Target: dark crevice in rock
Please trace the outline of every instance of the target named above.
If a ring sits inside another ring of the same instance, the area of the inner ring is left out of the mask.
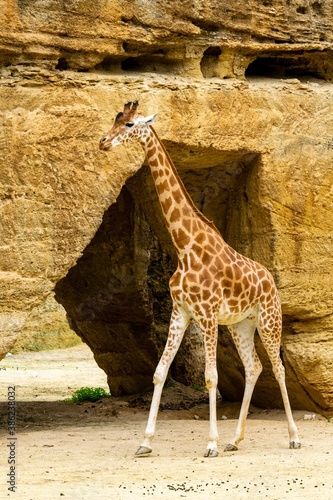
[[[145,51],[133,50],[126,46],[124,50],[126,55],[107,56],[98,64],[92,69],[106,71],[112,73],[130,73],[137,72],[135,73],[157,72],[163,74],[167,74],[175,72],[178,73],[181,71],[182,61],[168,57],[164,49],[162,48],[157,48],[152,50],[148,53],[141,53]]]
[[[121,68],[121,63],[123,60],[123,58],[118,56],[107,56],[93,69],[100,70],[110,72],[119,71]]]
[[[175,72],[179,73],[181,65],[181,61],[174,59],[170,59],[165,56],[163,49],[159,49],[161,50],[148,55],[141,55],[137,56],[129,57],[125,59],[121,62],[121,69],[125,72],[139,72],[141,73],[150,72],[166,74]]]
[[[102,224],[91,242],[77,263],[57,285],[55,290],[56,298],[65,308],[74,329],[93,351],[98,364],[108,375],[108,381],[112,394],[127,394],[139,391],[150,384],[158,355],[158,350],[151,332],[153,318],[148,289],[145,280],[149,263],[148,249],[157,244],[143,218],[139,216],[138,209],[127,188],[124,187],[116,202],[105,212]],[[140,239],[136,238],[139,231]]]
[[[207,48],[204,52],[203,56],[200,63],[201,71],[204,78],[209,78],[214,76],[218,76],[218,70],[216,73],[216,66],[218,62],[220,55],[221,57],[222,52],[221,48],[217,46],[212,46]]]
[[[296,8],[296,12],[299,14],[300,14],[304,15],[308,13],[308,8],[304,6],[300,6]]]
[[[333,67],[331,54],[329,51],[325,52],[308,51],[300,53],[290,52],[284,54],[260,55],[252,62],[248,66],[245,73],[245,77],[287,78],[312,78],[330,80],[333,78]]]
[[[191,23],[202,30],[208,32],[215,32],[220,31],[221,27],[219,23],[215,23],[205,19],[191,19]]]
[[[55,69],[61,70],[61,71],[69,69],[68,62],[65,57],[60,57],[62,58],[59,58],[58,62],[55,67]]]

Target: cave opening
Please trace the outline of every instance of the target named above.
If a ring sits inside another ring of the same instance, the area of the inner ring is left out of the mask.
[[[200,64],[201,71],[204,78],[210,78],[215,76],[219,76],[219,72],[217,71],[217,67],[219,60],[220,55],[222,54],[222,49],[218,46],[211,46],[206,49],[203,54]]]
[[[123,42],[122,47],[124,53],[117,55],[108,55],[99,63],[95,67],[95,69],[110,72],[123,73],[145,73],[150,72],[165,73],[169,73],[180,68],[183,62],[183,61],[176,57],[169,54],[165,48],[157,46],[148,46],[144,44],[140,44],[135,42]]]
[[[57,301],[64,306],[71,326],[93,351],[97,364],[106,372],[111,393],[117,395],[138,393],[151,387],[152,377],[166,340],[172,304],[169,293],[168,282],[176,267],[176,255],[164,223],[149,166],[143,165],[141,169],[125,183],[117,199],[104,214],[102,224],[76,264],[56,286],[55,293]],[[212,148],[192,147],[170,142],[164,142],[193,201],[209,220],[213,220],[227,242],[240,252],[263,262],[263,247],[269,240],[267,233],[268,229],[265,211],[260,205],[258,193],[258,172],[261,164],[259,155],[250,151],[219,151]],[[203,385],[204,369],[203,341],[195,324],[191,324],[169,373],[173,379],[187,385]],[[220,393],[229,385],[228,374],[223,367],[220,379]],[[226,342],[222,329],[220,335],[220,345]]]
[[[57,69],[61,71],[64,71],[68,69],[69,67],[67,59],[64,57],[60,57],[58,60],[57,65],[56,63],[55,69]]]
[[[119,72],[121,69],[121,62],[123,58],[119,56],[115,56],[111,55],[113,56],[106,56],[100,63],[96,65],[94,69],[98,71],[108,72],[110,73],[115,72]]]
[[[122,61],[121,65],[121,69],[125,71],[139,71],[144,68],[144,59],[141,57],[129,57]]]
[[[152,53],[143,55],[126,57],[122,56],[108,56],[104,58],[102,62],[95,66],[95,70],[119,73],[125,72],[126,73],[145,73],[150,72],[167,73],[171,72],[179,65],[179,61],[170,59],[167,58],[163,49],[159,49]]]
[[[332,64],[328,55],[324,53],[316,53],[314,50],[313,52],[298,54],[289,53],[285,55],[273,56],[259,56],[249,64],[245,72],[245,77],[249,78],[253,77],[283,79],[284,78],[296,78],[301,80],[306,79],[332,79]]]
[[[172,72],[179,66],[180,62],[175,59],[171,59],[165,56],[165,51],[161,49],[153,52],[153,53],[137,56],[131,56],[125,59],[121,63],[121,69],[126,72],[141,72],[145,73],[147,72],[168,73]]]

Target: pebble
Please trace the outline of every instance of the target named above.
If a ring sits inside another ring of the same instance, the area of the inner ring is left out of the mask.
[[[303,416],[303,420],[312,420],[316,419],[316,414],[312,413],[313,414],[306,414]]]

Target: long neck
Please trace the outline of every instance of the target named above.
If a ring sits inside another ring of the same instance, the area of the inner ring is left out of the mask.
[[[200,211],[195,206],[192,200],[187,192],[179,175],[173,163],[164,146],[158,137],[154,129],[150,126],[149,133],[142,142],[151,170],[160,203],[167,227],[177,251],[182,252],[193,240],[196,234],[202,229],[203,225],[207,225],[215,229],[214,224],[206,219]]]

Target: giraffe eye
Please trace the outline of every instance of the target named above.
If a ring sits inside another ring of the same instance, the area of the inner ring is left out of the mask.
[[[135,126],[134,125],[134,122],[127,122],[125,125],[130,128],[131,127]]]

